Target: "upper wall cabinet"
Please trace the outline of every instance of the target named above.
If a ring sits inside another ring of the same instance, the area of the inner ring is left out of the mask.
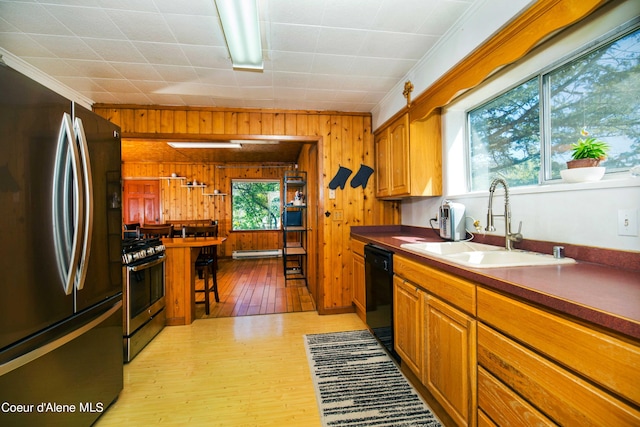
[[[441,144],[440,110],[437,109],[425,118],[409,123],[408,113],[402,116],[375,134],[376,178],[376,194],[377,198],[394,199],[416,196],[433,196],[440,195],[442,191],[442,167]]]

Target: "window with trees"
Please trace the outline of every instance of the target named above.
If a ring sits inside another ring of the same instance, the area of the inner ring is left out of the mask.
[[[640,163],[640,29],[636,29],[595,46],[573,58],[533,77],[467,113],[469,150],[468,151],[470,191],[487,189],[492,178],[503,177],[513,186],[533,185],[558,178],[570,155],[571,144],[587,134],[607,142],[611,147],[607,160],[601,164],[607,167],[607,173],[623,171]]]
[[[236,179],[231,182],[232,194],[232,229],[237,231],[258,230],[280,230],[281,193],[279,180],[246,180]]]

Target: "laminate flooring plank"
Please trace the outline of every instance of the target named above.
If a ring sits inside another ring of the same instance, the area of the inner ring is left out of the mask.
[[[302,313],[290,313],[232,318],[198,319],[190,325],[166,328],[130,363],[124,366],[124,388],[116,401],[96,422],[95,427],[164,425],[171,426],[215,426],[219,427],[262,426],[284,427],[295,426],[320,426],[320,420],[315,394],[305,350],[303,335],[309,334],[366,329],[365,325],[355,313],[321,316],[311,311]]]

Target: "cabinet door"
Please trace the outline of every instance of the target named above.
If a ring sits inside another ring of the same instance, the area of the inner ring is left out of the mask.
[[[420,120],[414,120],[410,125],[410,149],[409,160],[411,175],[411,196],[433,196],[442,194],[442,153],[441,120],[440,109],[436,109],[426,117]]]
[[[393,196],[408,195],[411,189],[410,180],[409,145],[409,126],[408,115],[405,115],[392,124],[389,129],[390,159],[390,194]]]
[[[358,315],[364,320],[366,313],[365,269],[364,258],[363,256],[354,252],[352,254],[352,300],[356,307]]]
[[[477,402],[476,385],[476,321],[471,317],[441,301],[427,294],[425,298],[425,355],[423,383],[459,426],[476,426],[476,406]]]
[[[378,197],[384,197],[390,195],[390,177],[389,138],[389,134],[387,129],[381,133],[375,136],[374,142],[375,158],[376,195]]]
[[[394,343],[396,351],[400,356],[403,363],[407,365],[419,378],[422,377],[423,365],[423,339],[424,335],[423,312],[423,293],[410,283],[405,281],[395,275],[394,280]]]

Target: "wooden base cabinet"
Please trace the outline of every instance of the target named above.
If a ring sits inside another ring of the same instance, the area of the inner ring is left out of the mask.
[[[351,240],[352,258],[352,284],[351,288],[352,292],[352,301],[356,309],[356,312],[361,319],[366,323],[366,299],[365,276],[364,249],[365,242],[357,240]]]
[[[458,426],[475,426],[477,413],[476,374],[476,321],[471,314],[475,312],[475,284],[466,281],[400,256],[394,256],[394,325],[396,349],[402,360],[419,378],[428,391],[446,411]],[[462,311],[463,306],[468,312]]]
[[[428,389],[456,422],[460,426],[476,426],[476,420],[476,321],[471,317],[427,293],[424,313],[425,321],[425,343],[423,382]]]
[[[489,290],[478,288],[478,407],[498,426],[562,425],[573,426],[640,426],[640,371],[640,345],[603,332]]]
[[[640,426],[640,342],[578,321],[572,318],[494,291],[397,254],[394,258],[394,313],[396,348],[406,366],[419,377],[426,389],[458,426],[498,427],[503,426]]]
[[[394,276],[394,346],[396,351],[402,360],[402,363],[407,365],[418,378],[422,378],[423,374],[424,335],[423,316],[423,302],[425,297],[425,293],[421,291],[415,286],[397,276]]]

